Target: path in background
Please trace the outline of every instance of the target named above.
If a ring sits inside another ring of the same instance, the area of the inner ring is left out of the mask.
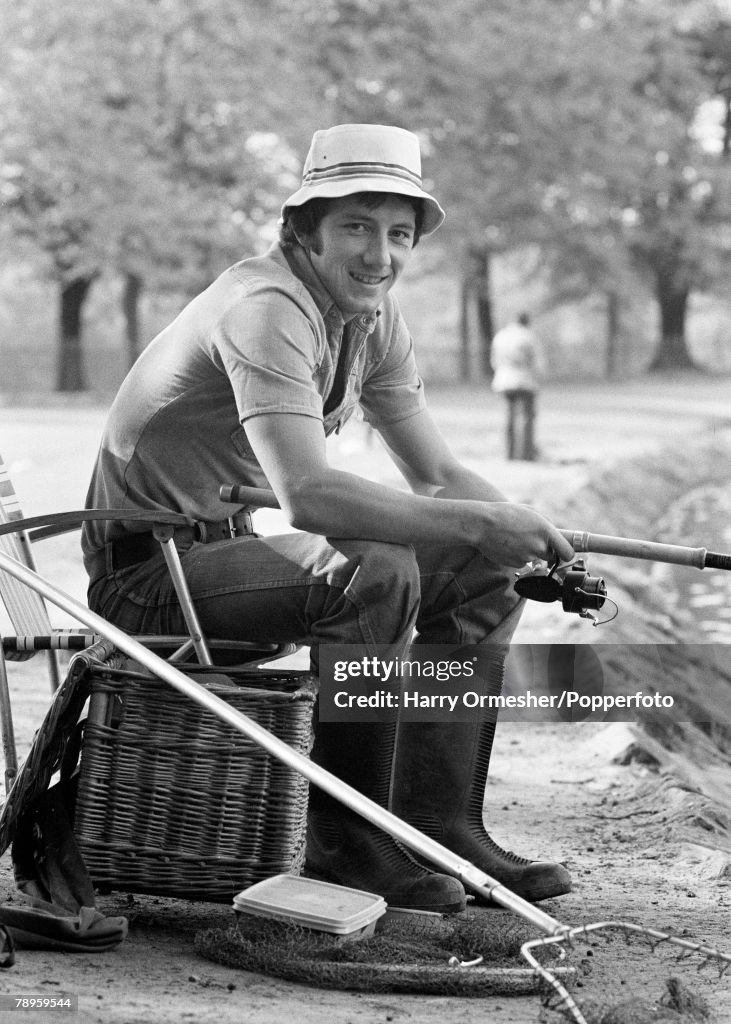
[[[693,376],[646,379],[624,383],[567,383],[546,388],[539,401],[537,439],[542,458],[537,463],[507,462],[503,454],[503,403],[484,385],[427,388],[430,408],[455,453],[471,468],[486,475],[512,500],[534,503],[540,510],[542,496],[572,492],[585,481],[591,468],[672,444],[683,445],[690,437],[731,425],[731,378]],[[44,396],[32,404],[13,405],[9,396],[0,396],[0,452],[7,464],[26,516],[83,507],[87,486],[107,411],[86,397]],[[363,423],[354,423],[329,441],[333,462],[345,470],[356,466],[360,474],[400,487],[403,483],[375,435]],[[83,600],[87,583],[78,556],[77,539],[71,536],[45,541],[38,551],[40,566],[78,598]],[[257,526],[265,534],[281,528],[284,521],[275,513],[258,513]],[[595,530],[591,523],[566,523],[562,527]],[[63,613],[54,614],[54,622],[64,625]]]

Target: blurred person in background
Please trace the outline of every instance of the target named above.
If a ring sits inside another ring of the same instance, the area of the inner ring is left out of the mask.
[[[445,216],[439,204],[422,186],[419,139],[402,128],[377,125],[340,125],[314,134],[301,186],[283,205],[279,239],[265,255],[235,264],[195,298],[145,350],[123,383],[109,413],[88,495],[89,507],[152,509],[184,513],[200,525],[176,532],[175,541],[202,627],[211,638],[308,644],[313,672],[318,672],[320,644],[353,644],[370,656],[406,657],[413,643],[477,646],[495,661],[488,685],[499,691],[504,656],[522,609],[510,570],[535,559],[570,558],[574,551],[553,524],[527,506],[509,503],[494,486],[456,460],[430,416],[408,329],[391,292],[418,243],[438,229]],[[485,710],[468,724],[397,722],[395,713],[375,721],[317,722],[313,759],[337,776],[422,829],[525,898],[538,900],[568,892],[570,878],[562,865],[526,859],[500,849],[485,830],[482,809],[496,714]],[[466,895],[458,879],[425,867],[389,836],[313,785],[310,796],[306,871],[313,876],[380,894],[393,906],[444,912],[463,909]],[[142,524],[120,520],[87,523],[82,536],[91,608],[134,633],[180,633],[185,624],[159,546]],[[393,488],[329,465],[326,436],[343,428],[358,406],[384,442],[409,489]],[[294,531],[263,537],[252,532],[246,509],[222,502],[218,488],[231,482],[272,489]],[[373,684],[400,693],[399,681]]]
[[[540,341],[530,326],[530,319],[527,313],[521,313],[516,320],[498,331],[493,338],[491,350],[491,362],[494,373],[491,390],[505,397],[507,412],[506,435],[506,453],[508,460],[535,461],[538,453],[535,442],[536,399],[545,370],[545,365]]]

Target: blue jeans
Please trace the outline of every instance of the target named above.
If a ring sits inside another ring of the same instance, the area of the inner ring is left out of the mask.
[[[412,641],[437,644],[509,643],[523,604],[514,592],[512,572],[489,562],[472,548],[420,547],[365,540],[341,540],[300,533],[268,537],[248,536],[204,545],[196,542],[181,551],[181,561],[203,630],[211,638],[264,642],[287,641],[311,645],[316,665],[318,646],[323,643],[362,644],[374,655],[376,646],[391,645],[395,654],[405,654]],[[161,553],[139,564],[109,574],[89,585],[89,606],[128,633],[184,634],[184,621]]]

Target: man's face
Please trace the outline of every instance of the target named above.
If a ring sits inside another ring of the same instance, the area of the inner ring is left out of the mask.
[[[410,201],[396,195],[388,195],[381,204],[370,208],[354,197],[333,199],[313,238],[308,240],[310,256],[314,268],[343,315],[347,317],[364,312],[374,312],[402,272],[413,249],[415,230],[415,213]]]

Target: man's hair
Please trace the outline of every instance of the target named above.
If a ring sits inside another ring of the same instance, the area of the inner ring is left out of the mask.
[[[329,198],[317,197],[300,206],[288,208],[285,212],[279,232],[279,241],[283,249],[292,249],[297,245],[299,239],[313,236],[333,201]],[[424,204],[420,198],[398,194],[397,198],[404,199],[412,205],[415,216],[415,228],[413,246],[417,244],[422,231],[424,215]],[[349,197],[370,209],[379,208],[393,193],[367,192],[355,193]]]

